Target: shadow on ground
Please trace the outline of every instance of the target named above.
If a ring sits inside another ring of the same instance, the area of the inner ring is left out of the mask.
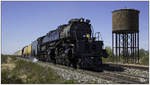
[[[103,64],[103,70],[110,71],[114,71],[123,72],[124,70],[124,68],[120,66],[115,65],[117,66],[112,66],[107,64]]]

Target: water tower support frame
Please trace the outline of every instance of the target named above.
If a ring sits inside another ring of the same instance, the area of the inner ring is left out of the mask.
[[[139,63],[139,32],[120,32],[122,33],[118,32],[112,32],[112,49],[113,57],[115,58],[113,58],[115,62],[122,61],[124,62],[122,63],[130,63],[128,62],[133,63]]]

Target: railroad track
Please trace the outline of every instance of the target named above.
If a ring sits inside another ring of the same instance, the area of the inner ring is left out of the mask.
[[[147,81],[145,82],[141,82],[140,79],[144,77],[137,77],[129,75],[127,75],[117,72],[118,73],[105,71],[103,72],[95,72],[86,70],[78,69],[76,70],[80,73],[82,73],[87,74],[93,76],[107,80],[113,81],[113,82],[117,84],[117,83],[122,84],[141,84],[148,83],[149,78],[148,80],[148,78],[143,78]],[[71,68],[69,67],[59,65],[56,66],[62,67],[66,69]]]
[[[74,71],[74,70],[78,72],[79,73],[88,75],[92,76],[106,80],[110,81],[116,84],[146,84],[144,83],[148,84],[149,83],[149,79],[148,77],[144,77],[140,76],[130,75],[126,73],[114,71],[110,72],[111,71],[97,72],[91,71],[80,69],[74,69],[71,67],[69,67],[61,65],[56,64],[55,66],[56,66],[63,69],[70,70]],[[44,62],[38,61],[38,63],[49,65],[55,65],[53,64],[48,62]],[[24,59],[28,61],[30,60],[28,59]]]
[[[96,72],[85,70],[80,69],[76,69],[77,72],[81,73],[82,75],[84,73],[85,74],[97,77],[97,78],[101,78],[105,80],[109,80],[112,81],[117,84],[119,83],[120,84],[143,84],[148,83],[149,78],[143,77],[138,76],[140,77],[138,77],[130,75],[127,75],[122,73],[116,72],[118,73],[114,72],[110,72],[106,71],[102,72]],[[70,67],[59,65],[55,65],[59,67],[59,68],[66,69],[75,70],[75,69],[74,69]],[[142,79],[146,79],[145,80],[144,82],[140,81],[141,77]],[[46,63],[49,64],[51,63]]]
[[[149,70],[149,66],[141,65],[130,64],[126,64],[116,63],[108,62],[103,64],[107,64],[111,66],[118,66],[122,67],[133,68],[143,70]]]
[[[144,84],[149,83],[149,78],[145,77],[138,76],[130,75],[125,73],[115,72],[108,72],[106,71],[104,72],[110,75],[114,75],[118,78],[120,79],[120,78],[124,80],[131,81],[132,81],[131,84],[133,81],[134,84],[138,83],[136,84]]]
[[[132,77],[132,79],[128,77],[123,76],[110,73],[105,73],[107,72],[101,73],[95,72],[85,71],[86,74],[87,72],[87,74],[95,76],[103,79],[112,81],[117,84],[119,83],[120,84],[140,84],[143,82],[140,82],[134,79],[134,81]]]

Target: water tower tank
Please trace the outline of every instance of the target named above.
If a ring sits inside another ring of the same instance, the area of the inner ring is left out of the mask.
[[[116,10],[112,12],[112,32],[122,32],[120,33],[126,32],[130,32],[128,33],[133,32],[138,32],[139,30],[139,11],[134,9],[118,9],[120,10]]]

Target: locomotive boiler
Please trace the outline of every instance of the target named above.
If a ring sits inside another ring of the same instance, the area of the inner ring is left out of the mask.
[[[58,26],[58,28],[49,32],[45,35],[39,38],[31,43],[31,52],[30,56],[33,56],[40,60],[45,61],[52,62],[56,64],[60,64],[68,66],[71,66],[75,68],[92,69],[96,70],[100,70],[102,69],[101,64],[102,66],[102,57],[107,58],[108,55],[106,51],[103,46],[104,46],[103,41],[99,39],[99,33],[97,33],[94,35],[93,31],[91,23],[90,25],[90,20],[87,19],[85,20],[82,18],[78,19],[72,19],[66,24]]]

